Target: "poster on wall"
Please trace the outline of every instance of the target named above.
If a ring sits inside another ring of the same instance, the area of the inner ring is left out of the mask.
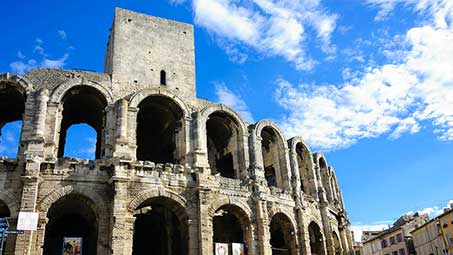
[[[245,251],[244,244],[240,243],[232,243],[232,255],[245,255]]]
[[[215,243],[215,255],[226,255],[230,254],[228,252],[228,244],[226,243]]]
[[[82,255],[82,238],[80,237],[64,237],[63,244],[63,248],[62,255]]]

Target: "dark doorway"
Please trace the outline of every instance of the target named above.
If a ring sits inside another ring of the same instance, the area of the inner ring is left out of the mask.
[[[183,163],[184,155],[181,146],[176,145],[184,143],[184,139],[182,127],[183,123],[183,112],[178,105],[169,98],[161,96],[149,96],[139,104],[139,110],[137,118],[137,133],[136,137],[137,145],[137,160],[150,161],[157,163]]]
[[[186,216],[182,216],[184,214],[184,209],[179,207],[175,202],[165,198],[155,198],[143,204],[136,212],[136,220],[134,225],[133,248],[132,255],[146,255],[150,254],[161,255],[186,255],[188,252],[188,237],[187,233]]]
[[[270,228],[271,237],[270,242],[272,250],[272,255],[290,255],[295,253],[295,244],[294,246],[295,238],[295,234],[293,229],[289,220],[284,214],[278,213],[272,217]]]
[[[67,195],[56,202],[52,205],[47,214],[49,220],[46,226],[43,254],[50,255],[62,255],[63,241],[65,237],[82,237],[82,253],[85,254],[95,255],[97,251],[98,225],[95,215],[91,208],[92,202],[84,197],[77,195]]]
[[[225,205],[220,208],[216,211],[212,220],[213,222],[213,247],[215,250],[215,243],[223,243],[228,244],[228,248],[231,255],[233,249],[241,249],[238,247],[233,247],[233,245],[242,245],[242,250],[244,254],[248,254],[248,245],[250,245],[251,236],[250,231],[250,222],[244,212],[239,208],[235,206],[231,205]]]
[[[318,255],[322,255],[324,254],[323,249],[323,239],[320,228],[319,227],[315,222],[311,222],[309,225],[308,229],[309,233],[310,241],[311,254]]]

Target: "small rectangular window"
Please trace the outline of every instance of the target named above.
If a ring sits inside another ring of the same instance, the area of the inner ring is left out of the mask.
[[[398,233],[396,237],[396,241],[398,242],[402,242],[403,241],[402,234],[400,233]]]
[[[396,243],[395,238],[393,235],[391,238],[390,236],[390,245],[394,245]]]
[[[399,251],[399,255],[405,255],[405,250],[404,249],[400,249]]]

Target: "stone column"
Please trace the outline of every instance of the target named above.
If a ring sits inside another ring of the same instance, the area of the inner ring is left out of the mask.
[[[269,225],[270,223],[268,217],[266,202],[265,200],[257,199],[256,204],[256,220],[258,236],[258,254],[261,255],[271,255],[272,253],[270,242],[270,229]]]
[[[36,254],[40,255],[43,254],[43,250],[45,239],[45,229],[48,222],[48,218],[47,217],[46,212],[41,212],[39,213],[39,217],[38,224],[36,234],[36,245],[34,246],[35,250],[33,253]]]
[[[329,255],[333,255],[335,254],[333,244],[333,237],[329,219],[328,214],[329,214],[328,207],[328,203],[325,196],[324,192],[325,192],[323,188],[320,188],[319,192],[320,194],[321,199],[320,204],[320,211],[323,224],[323,230],[325,239],[326,249],[326,254]]]
[[[307,223],[305,222],[303,217],[304,215],[304,210],[301,208],[297,208],[296,210],[297,224],[298,224],[297,228],[299,240],[299,253],[302,254],[311,254],[310,245],[310,238],[308,230],[308,226],[306,226]]]
[[[40,159],[36,160],[32,158],[28,158],[25,164],[25,173],[22,178],[23,184],[22,196],[21,201],[20,211],[25,212],[35,212],[36,207],[37,203],[37,199],[39,183],[39,179]],[[34,231],[25,231],[25,233],[21,235],[18,235],[16,243],[15,254],[28,255],[37,254],[31,250],[37,251],[38,247],[32,247],[34,240],[35,242],[36,232]]]
[[[110,180],[111,183],[114,188],[113,209],[112,236],[111,240],[112,254],[119,255],[128,255],[132,254],[132,245],[133,225],[134,219],[130,212],[128,212],[128,188],[127,165],[119,163],[115,168],[114,175]]]
[[[199,204],[198,202],[199,210],[199,216],[198,220],[199,226],[198,230],[199,232],[199,251],[201,255],[208,254],[213,254],[213,227],[211,215],[210,216],[208,211],[209,207],[209,203],[208,203],[210,199],[209,194],[210,190],[206,189],[199,189]]]
[[[35,122],[34,135],[43,139],[45,135],[46,130],[45,126],[46,122],[47,110],[47,105],[49,98],[47,89],[42,89],[37,97],[36,103],[37,107],[36,111]]]
[[[194,152],[193,153],[193,160],[194,166],[200,169],[209,169],[208,155],[207,150],[207,137],[204,120],[198,112],[194,114],[193,124],[193,128],[192,137],[194,142],[193,143]],[[205,173],[209,176],[210,171]]]
[[[350,251],[349,250],[348,242],[346,232],[344,228],[344,226],[340,226],[342,227],[339,227],[340,235],[340,239],[342,246],[344,255],[348,255]]]

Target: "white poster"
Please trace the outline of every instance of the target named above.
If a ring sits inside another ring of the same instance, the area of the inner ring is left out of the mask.
[[[38,213],[30,212],[19,212],[18,218],[17,229],[18,230],[36,230],[37,228],[39,215]]]
[[[215,255],[228,255],[228,244],[226,243],[215,243]]]
[[[240,243],[232,243],[232,254],[235,255],[245,255],[245,253],[244,244]]]

